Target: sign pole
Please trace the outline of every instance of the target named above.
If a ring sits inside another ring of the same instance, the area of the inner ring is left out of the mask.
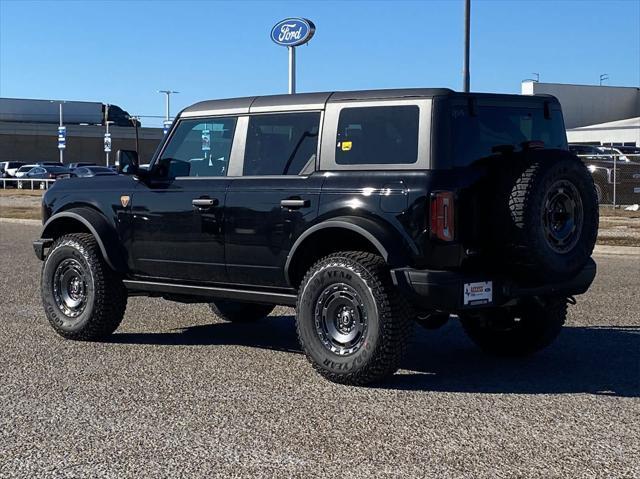
[[[108,120],[106,121],[105,122],[106,126],[105,143],[104,141],[105,145],[106,165],[108,168],[109,164],[109,156],[110,148],[107,147],[107,143],[109,138],[110,138],[109,127],[110,122]]]
[[[295,46],[288,46],[289,54],[289,94],[295,94],[296,90],[296,57]]]
[[[271,30],[271,40],[278,45],[287,47],[288,51],[288,94],[296,94],[296,46],[308,43],[315,33],[315,26],[313,22],[307,19],[301,18],[287,18],[277,23]]]
[[[62,102],[60,102],[59,105],[59,127],[62,128],[63,126],[63,109]],[[59,158],[60,164],[63,164],[64,152],[64,148],[59,148]]]

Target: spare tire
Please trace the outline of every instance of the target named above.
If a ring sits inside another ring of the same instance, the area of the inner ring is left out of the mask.
[[[519,166],[510,168],[509,178],[502,184],[508,187],[496,196],[506,207],[500,208],[505,214],[496,215],[503,224],[498,228],[503,234],[503,245],[510,267],[521,273],[548,281],[559,280],[573,276],[583,268],[591,256],[596,241],[599,218],[597,197],[592,177],[583,162],[566,150],[525,150],[513,156]]]

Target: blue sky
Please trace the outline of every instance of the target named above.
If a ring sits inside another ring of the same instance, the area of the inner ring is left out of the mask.
[[[298,47],[298,92],[311,91],[427,86],[461,88],[463,0],[425,1],[242,1],[225,2],[185,1],[24,1],[0,0],[0,96],[99,101],[116,104],[136,115],[163,115],[163,98],[156,90],[168,88],[182,92],[174,97],[172,111],[203,99],[287,92],[287,51],[269,40],[270,29],[278,20],[290,16],[310,17],[317,25],[316,35],[308,46]],[[471,86],[474,91],[519,92],[521,80],[539,71],[542,81],[588,84],[597,83],[600,73],[609,73],[611,85],[640,86],[640,0],[472,0]],[[156,125],[160,120],[144,119],[143,125]]]

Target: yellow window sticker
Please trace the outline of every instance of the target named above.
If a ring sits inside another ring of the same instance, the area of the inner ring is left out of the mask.
[[[350,141],[344,141],[341,143],[341,147],[342,151],[350,151],[352,147],[352,142]]]

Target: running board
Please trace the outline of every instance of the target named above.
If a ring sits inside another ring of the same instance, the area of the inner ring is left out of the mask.
[[[217,298],[260,303],[295,306],[297,298],[295,294],[246,290],[242,289],[222,287],[186,285],[136,280],[122,280],[128,291],[172,295],[187,296],[207,298]]]

